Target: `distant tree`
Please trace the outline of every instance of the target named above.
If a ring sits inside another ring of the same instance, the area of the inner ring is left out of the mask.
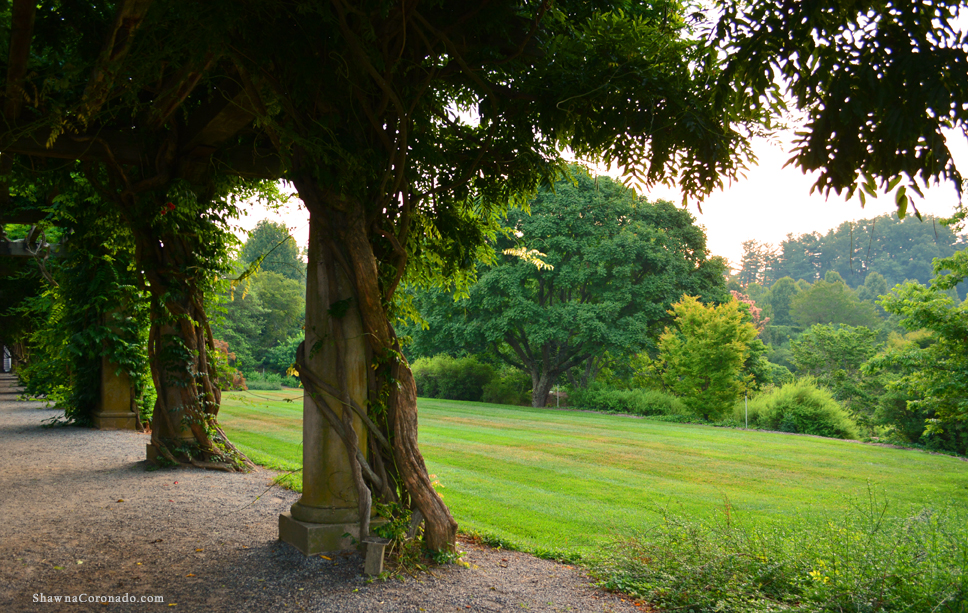
[[[254,276],[251,292],[257,297],[264,311],[264,318],[259,339],[259,347],[255,357],[262,360],[269,350],[284,342],[289,338],[300,333],[303,325],[305,314],[305,294],[301,284],[280,274],[269,271],[263,271]]]
[[[468,348],[488,348],[505,362],[531,375],[533,406],[543,406],[553,385],[568,370],[609,353],[613,356],[628,355],[652,348],[662,326],[671,321],[667,309],[684,293],[700,294],[711,300],[726,299],[723,276],[726,267],[720,259],[707,259],[704,234],[687,211],[665,202],[649,203],[614,181],[577,171],[573,180],[558,181],[552,189],[543,189],[531,206],[530,215],[517,209],[507,218],[516,238],[500,240],[499,251],[517,246],[515,254],[498,253],[496,264],[481,269],[479,282],[470,289],[470,297],[447,309],[440,302],[428,320],[432,341],[427,344],[441,348],[456,343]],[[549,266],[535,266],[537,259]]]
[[[261,258],[260,270],[276,273],[296,281],[305,282],[306,276],[306,263],[302,260],[298,246],[294,238],[290,234],[288,228],[283,224],[262,219],[251,232],[242,249],[241,259],[247,265],[251,264]]]
[[[815,232],[794,238],[792,234],[788,234],[786,240],[781,243],[780,274],[791,277],[795,280],[805,280],[811,283],[819,278],[821,274],[821,236]]]
[[[258,296],[242,287],[235,291],[226,293],[220,297],[220,315],[214,319],[212,329],[214,337],[227,342],[236,357],[236,366],[243,371],[254,369],[260,362],[255,356],[259,351],[259,341],[267,314]]]
[[[298,346],[302,342],[304,337],[300,334],[296,334],[271,348],[267,351],[263,363],[267,369],[268,368],[279,374],[285,374],[295,364]]]
[[[889,288],[886,280],[883,275],[877,272],[872,272],[867,275],[863,285],[857,289],[857,296],[859,300],[866,301],[874,301],[887,294]]]
[[[854,222],[845,222],[821,236],[816,233],[796,237],[789,235],[783,243],[779,266],[783,273],[795,279],[805,279],[812,282],[829,271],[836,271],[850,287],[859,289],[873,272],[880,274],[889,288],[908,279],[926,283],[932,278],[932,259],[949,257],[963,245],[963,238],[934,216],[924,216],[922,221],[912,216],[900,219],[895,215],[883,215],[878,217]],[[959,288],[964,293],[964,285]]]
[[[869,424],[872,410],[876,403],[865,377],[861,376],[861,367],[880,349],[876,342],[877,333],[869,328],[819,324],[811,327],[790,343],[798,374],[812,375],[821,384],[830,388],[836,398],[847,406],[862,423]]]
[[[878,326],[880,320],[873,304],[859,301],[849,287],[834,273],[829,277],[834,281],[819,280],[793,298],[791,304],[790,315],[797,324],[805,328],[818,324],[845,324],[853,326]]]
[[[746,288],[752,284],[757,284],[768,286],[776,280],[781,261],[779,249],[768,243],[763,243],[753,240],[749,240],[742,243],[743,253],[737,280],[742,287]]]
[[[758,247],[758,243],[753,240],[747,240],[742,243],[742,247],[743,251],[740,263],[740,269],[737,275],[737,280],[740,286],[744,288],[753,283],[755,283],[759,280],[762,266],[762,259]]]
[[[934,440],[936,445],[961,453],[968,453],[968,327],[968,303],[956,304],[948,294],[949,290],[968,276],[968,251],[960,251],[953,256],[935,263],[936,276],[928,287],[914,282],[904,284],[882,299],[881,303],[887,311],[899,317],[901,326],[911,331],[925,330],[933,342],[909,345],[870,361],[872,373],[889,367],[901,373],[893,386],[913,399],[907,402],[907,408],[924,419],[926,438]]]
[[[758,330],[746,320],[746,316],[738,301],[734,300],[716,306],[703,304],[695,297],[685,296],[673,306],[674,326],[665,330],[659,341],[659,361],[663,380],[668,389],[679,396],[698,415],[706,419],[715,419],[727,413],[750,382],[751,377],[742,373],[749,351],[749,343],[755,339]]]
[[[270,365],[265,361],[270,351],[282,344],[286,344],[291,337],[300,335],[305,315],[305,296],[303,286],[298,282],[273,272],[261,271],[251,276],[249,283],[221,296],[223,313],[213,327],[213,334],[228,343],[237,357],[237,366],[244,371]]]
[[[799,289],[794,281],[791,277],[787,276],[777,280],[770,289],[770,303],[772,315],[771,321],[775,325],[781,325],[788,326],[794,323],[793,319],[791,315],[791,310],[794,297],[799,293]]]

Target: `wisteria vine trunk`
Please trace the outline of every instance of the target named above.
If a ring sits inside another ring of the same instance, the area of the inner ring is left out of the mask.
[[[319,352],[331,345],[324,373],[306,371],[305,356],[300,374],[309,392],[315,397],[339,398],[343,412],[330,411],[327,416],[331,426],[342,433],[361,500],[360,510],[365,523],[369,510],[362,502],[373,494],[382,502],[398,502],[421,513],[425,521],[424,540],[429,549],[452,550],[456,542],[457,524],[433,486],[417,443],[418,431],[415,381],[390,323],[387,300],[380,282],[377,258],[374,252],[364,210],[360,203],[336,197],[324,190],[311,178],[295,178],[294,182],[311,215],[312,241],[319,241],[320,263],[311,262],[309,274],[325,277],[318,285],[334,287],[334,293],[341,280],[345,280],[349,293],[346,298],[331,301],[327,311],[329,325],[307,319],[307,331],[314,326],[324,326],[324,335],[316,329],[317,347],[306,345],[303,352]],[[368,430],[369,454],[352,446],[358,438],[346,417],[351,409],[361,417],[361,426]],[[358,321],[362,332],[354,339],[344,328],[343,322]],[[364,407],[352,400],[352,390],[361,387],[366,390]],[[358,355],[365,355],[365,368],[359,368]],[[336,387],[321,380],[325,378],[338,381]]]

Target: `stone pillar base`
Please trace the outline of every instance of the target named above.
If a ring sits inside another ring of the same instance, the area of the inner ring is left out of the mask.
[[[124,412],[102,412],[93,414],[93,419],[94,425],[97,429],[108,430],[133,430],[137,429],[136,414],[130,411]]]
[[[361,540],[359,534],[360,522],[327,524],[305,522],[294,519],[288,511],[279,516],[279,539],[294,546],[306,556],[329,551],[352,550],[357,549]]]

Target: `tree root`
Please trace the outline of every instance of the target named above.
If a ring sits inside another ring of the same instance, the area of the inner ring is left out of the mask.
[[[226,472],[238,472],[238,469],[233,465],[224,463],[200,461],[193,458],[190,458],[191,465],[200,468],[223,471]]]

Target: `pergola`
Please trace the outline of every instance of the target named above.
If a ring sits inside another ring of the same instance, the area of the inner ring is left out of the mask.
[[[276,179],[284,176],[281,160],[262,133],[251,126],[256,113],[240,78],[213,62],[176,68],[155,90],[137,92],[149,108],[139,125],[132,127],[130,119],[90,125],[85,131],[54,134],[43,117],[24,118],[24,90],[32,41],[37,3],[31,0],[13,0],[11,34],[2,110],[6,125],[0,136],[0,176],[10,173],[16,156],[99,162],[116,166],[150,168],[156,161],[158,150],[146,145],[146,135],[158,133],[191,98],[195,101],[186,119],[180,119],[172,177],[202,182],[207,173],[215,172],[249,178]],[[308,555],[322,551],[351,548],[361,534],[356,492],[344,445],[308,395],[304,401],[304,488],[300,520],[286,513],[280,517],[280,537]],[[152,0],[122,0],[117,3],[114,24],[103,41],[101,53],[81,96],[74,104],[86,117],[93,117],[117,93],[119,68],[131,49],[135,32],[141,27]],[[101,400],[95,412],[95,424],[102,428],[134,428],[136,424],[130,382],[105,360],[101,377]],[[36,224],[45,217],[40,210],[14,202],[6,185],[0,191],[0,224]],[[39,246],[56,255],[57,247],[7,240],[0,229],[0,258],[35,257]],[[329,305],[307,305],[307,320],[315,314]],[[357,425],[364,451],[366,429]],[[310,277],[317,271],[310,266]]]

